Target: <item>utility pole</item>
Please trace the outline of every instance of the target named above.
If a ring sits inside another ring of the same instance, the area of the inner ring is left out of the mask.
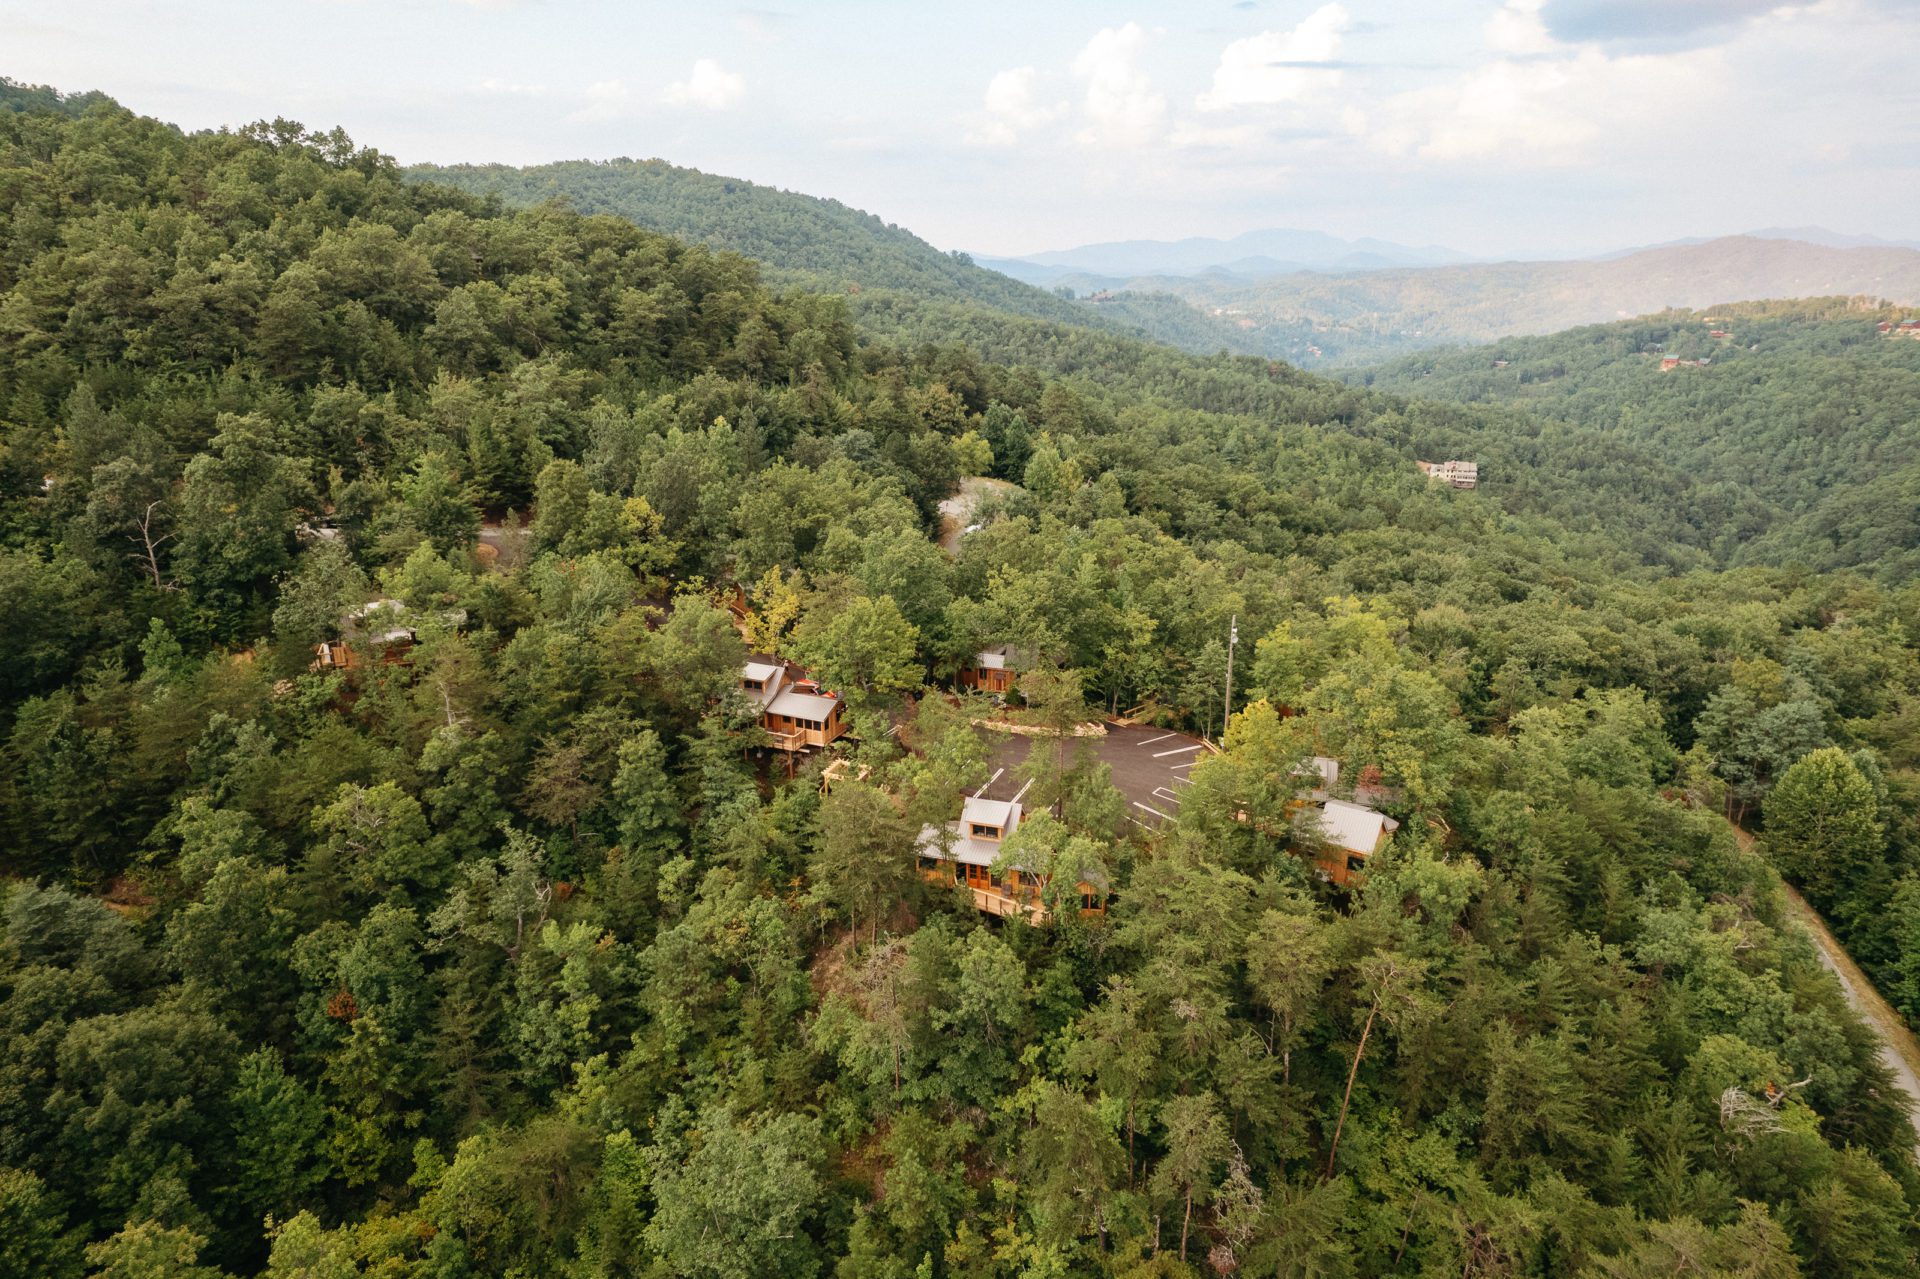
[[[1223,742],[1226,727],[1231,715],[1233,664],[1238,635],[1237,634],[1237,613],[1232,616],[1230,623],[1229,645],[1225,687],[1225,714],[1223,718],[1221,738]]]

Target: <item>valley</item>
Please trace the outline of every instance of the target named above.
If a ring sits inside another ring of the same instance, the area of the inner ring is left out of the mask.
[[[1585,263],[1404,265],[1227,282],[1168,277],[1090,301],[1021,283],[846,205],[653,161],[427,166],[286,119],[194,130],[92,94],[0,84],[0,1272],[28,1279],[966,1279],[1242,1275],[1907,1276],[1920,1262],[1913,1095],[1883,1047],[1896,1019],[1920,1025],[1920,362],[1909,310],[1853,296],[1907,292],[1910,249],[1722,240]],[[659,109],[723,114],[750,90],[712,60],[664,89]],[[1109,64],[1075,71],[1151,125],[1155,98]],[[997,76],[1000,138],[1053,109],[1024,89]],[[1863,976],[1803,931],[1802,895]],[[600,82],[598,107],[639,111],[623,84]],[[1247,82],[1226,74],[1207,92],[1226,111]]]

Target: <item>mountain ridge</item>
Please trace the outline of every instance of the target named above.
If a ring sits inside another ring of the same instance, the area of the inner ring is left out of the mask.
[[[1838,248],[1753,236],[1733,236],[1698,244],[1670,245],[1607,259],[1476,264],[1335,274],[1303,272],[1254,281],[1162,276],[1126,280],[1061,278],[1060,287],[1092,287],[1122,296],[1135,292],[1168,293],[1235,326],[1264,353],[1310,366],[1318,361],[1351,363],[1435,346],[1484,343],[1508,336],[1545,333],[1681,308],[1708,308],[1729,303],[1834,296],[1864,296],[1900,305],[1920,303],[1920,251],[1901,248]]]

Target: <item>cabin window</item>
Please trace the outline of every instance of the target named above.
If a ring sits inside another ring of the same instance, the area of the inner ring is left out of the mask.
[[[941,864],[939,859],[931,856],[921,855],[918,860],[920,868],[924,871],[936,871]]]
[[[744,688],[755,691],[763,690],[763,681],[756,679],[744,679],[742,682]]]
[[[1002,877],[997,873],[989,872],[989,882],[993,887],[998,888],[1002,886]]]
[[[1349,874],[1364,871],[1366,862],[1365,855],[1349,854],[1346,859],[1346,868]]]
[[[1001,828],[997,826],[975,822],[970,824],[970,834],[975,837],[998,840],[1001,836]]]

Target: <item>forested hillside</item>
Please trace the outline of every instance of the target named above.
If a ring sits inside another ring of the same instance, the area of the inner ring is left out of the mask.
[[[1117,1275],[1910,1275],[1920,1241],[1914,1133],[1870,1039],[1785,913],[1776,862],[1865,917],[1876,900],[1890,970],[1920,956],[1914,792],[1920,593],[1908,575],[1673,565],[1623,542],[1613,514],[1552,479],[1515,498],[1428,486],[1410,458],[1502,437],[1522,414],[1405,402],[1253,360],[1199,360],[1117,336],[896,294],[856,329],[845,296],[770,289],[748,260],[554,206],[518,211],[406,177],[380,153],[285,122],[195,136],[97,101],[70,112],[0,112],[0,1027],[0,1274],[178,1279]],[[1115,707],[1218,737],[1162,828],[1132,823],[1103,763],[1061,735],[1022,764],[1032,813],[1008,852],[1047,878],[1052,923],[990,918],[917,872],[914,839],[987,779],[981,702],[948,693],[947,676],[988,643],[1022,652],[1022,715],[1057,730]],[[853,724],[830,788],[816,754],[788,773],[740,685],[744,635],[842,694]],[[1335,756],[1400,824],[1349,891],[1315,877],[1297,798],[1312,755]],[[932,538],[938,501],[981,472],[1012,482],[950,556]],[[1229,620],[1238,617],[1237,716],[1218,732]],[[1736,845],[1725,812],[1774,827],[1763,854]],[[886,306],[944,340],[888,341]],[[1089,878],[1108,893],[1089,916],[1058,889]],[[365,656],[343,669],[315,652],[345,638]]]
[[[1674,312],[1538,338],[1508,339],[1489,348],[1420,355],[1350,375],[1354,383],[1478,406],[1509,406],[1568,429],[1541,430],[1532,466],[1596,477],[1609,494],[1626,487],[1603,477],[1624,459],[1644,458],[1692,481],[1678,512],[1699,534],[1683,540],[1709,548],[1720,563],[1799,563],[1821,570],[1862,565],[1895,582],[1920,576],[1920,342],[1881,330],[1911,317],[1913,312],[1829,299],[1720,307],[1714,313]]]
[[[1920,303],[1920,251],[1898,247],[1834,247],[1781,239],[1735,236],[1700,243],[1658,247],[1605,259],[1495,263],[1334,273],[1303,272],[1250,281],[1225,276],[1113,278],[1065,276],[1056,283],[1075,292],[1172,294],[1218,324],[1233,324],[1240,334],[1230,347],[1285,358],[1310,367],[1361,364],[1446,343],[1487,343],[1515,334],[1541,334],[1674,308],[1715,308],[1743,300],[1862,295],[1902,303]]]
[[[414,179],[449,185],[521,208],[558,200],[583,213],[610,213],[662,234],[739,253],[760,262],[776,283],[851,296],[859,315],[874,292],[974,306],[1056,322],[1136,331],[1196,352],[1257,349],[1241,340],[1239,331],[1171,299],[1148,299],[1139,312],[1097,314],[1071,301],[978,266],[962,253],[943,253],[905,229],[841,203],[651,160],[576,161],[521,168],[502,165],[413,166],[406,171]],[[1178,312],[1175,324],[1154,322]]]

